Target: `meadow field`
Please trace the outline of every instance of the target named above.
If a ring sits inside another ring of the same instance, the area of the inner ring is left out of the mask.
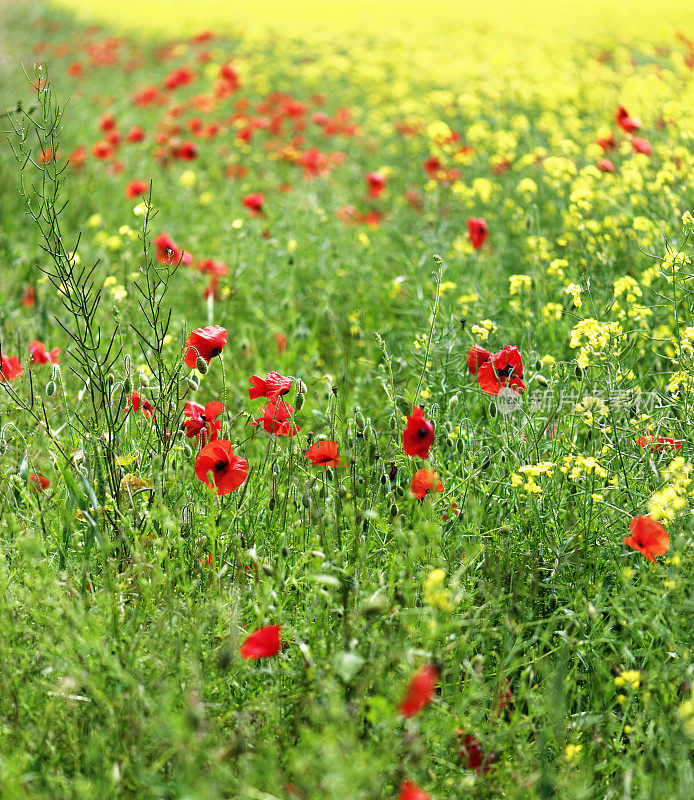
[[[269,0],[263,4],[0,0],[0,772],[1,800],[143,798],[174,800],[492,800],[690,800],[694,795],[694,460],[694,17],[690,0],[615,0],[371,1]]]

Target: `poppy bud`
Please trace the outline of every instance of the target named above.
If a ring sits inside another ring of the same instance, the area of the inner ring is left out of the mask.
[[[447,437],[444,441],[445,446],[448,448],[452,448],[453,446],[453,440],[449,437]]]
[[[576,365],[574,372],[576,377],[578,380],[582,380],[584,376],[584,372],[583,368],[578,365]]]
[[[338,489],[338,493],[341,499],[344,499],[347,495],[347,490],[344,484],[340,484],[339,488]]]
[[[457,394],[455,394],[449,399],[448,406],[449,411],[453,411],[458,405],[459,403],[459,399]]]
[[[268,576],[271,577],[274,575],[274,568],[270,563],[266,562],[262,565],[263,572]]]
[[[208,371],[208,365],[206,361],[199,355],[196,360],[196,369],[201,375],[205,375]]]
[[[191,390],[195,392],[199,389],[199,383],[196,377],[195,376],[191,376],[188,380],[188,385]]]
[[[456,444],[456,449],[459,454],[462,454],[464,451],[464,443],[462,439],[457,439]]]
[[[398,503],[392,503],[390,507],[390,513],[391,517],[395,517],[398,515],[399,511],[397,504]]]
[[[302,501],[301,499],[302,504],[305,509],[309,509],[311,505],[310,498],[305,492],[303,495],[302,493]]]
[[[192,448],[186,443],[185,443],[183,447],[184,454],[186,458],[191,458],[193,454]]]
[[[289,552],[286,546],[283,545],[281,549],[281,553],[282,557],[286,559],[288,557],[289,553]]]
[[[361,411],[357,410],[354,417],[355,423],[358,430],[363,431],[365,427],[366,423],[365,419]]]
[[[56,385],[54,381],[50,380],[46,386],[45,392],[47,397],[53,397],[56,391]]]
[[[493,400],[489,405],[489,412],[491,417],[495,417],[497,414],[497,408],[496,404]]]
[[[139,387],[142,389],[148,389],[150,385],[148,377],[144,373],[140,372],[139,375]]]
[[[537,371],[541,370],[542,366],[542,361],[539,359],[537,359],[535,363],[535,371]]]
[[[123,410],[127,409],[128,405],[129,397],[129,393],[128,393],[124,391],[122,395],[120,404],[121,410]]]
[[[324,498],[326,493],[325,490],[325,488],[322,484],[321,486],[318,493],[320,498]]]
[[[592,603],[588,602],[586,608],[587,613],[592,621],[596,621],[597,617],[597,611]]]
[[[297,393],[295,400],[295,412],[300,411],[303,406],[305,398],[305,394],[301,394]]]
[[[220,671],[226,671],[231,667],[233,660],[234,652],[230,646],[224,645],[219,652],[217,658],[218,667]]]
[[[132,386],[131,381],[129,375],[125,378],[123,385],[124,394],[129,396],[132,390]]]
[[[546,378],[542,375],[539,372],[535,377],[536,381],[539,385],[543,387],[547,387],[548,386],[548,382]]]

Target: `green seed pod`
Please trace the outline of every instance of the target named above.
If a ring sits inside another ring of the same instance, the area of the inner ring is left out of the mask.
[[[45,390],[46,396],[50,398],[54,396],[56,392],[56,385],[54,381],[50,380],[47,384]]]
[[[202,375],[207,374],[208,370],[208,363],[199,355],[196,360],[196,370]]]

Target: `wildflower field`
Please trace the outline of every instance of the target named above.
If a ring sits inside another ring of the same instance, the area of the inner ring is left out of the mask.
[[[180,3],[0,1],[0,613],[0,796],[3,800],[125,798],[197,800],[691,799],[694,795],[694,105],[694,10],[689,0],[587,2],[354,2]]]

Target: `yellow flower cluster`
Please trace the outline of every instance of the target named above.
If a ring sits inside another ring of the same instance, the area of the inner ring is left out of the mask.
[[[444,611],[452,611],[455,605],[452,599],[450,589],[445,585],[446,577],[446,571],[440,568],[431,571],[424,580],[423,588],[424,600],[426,604],[433,608],[437,608]]]
[[[593,456],[585,456],[578,453],[564,456],[560,471],[568,475],[569,480],[576,480],[585,475],[592,475],[602,478],[607,478],[607,472]]]
[[[530,464],[519,467],[517,473],[512,473],[511,478],[511,485],[515,488],[522,486],[525,491],[531,494],[540,494],[543,490],[538,484],[536,479],[542,476],[551,476],[556,465],[554,462],[540,462],[536,464]]]
[[[623,333],[622,327],[617,322],[609,322],[601,323],[592,318],[587,318],[575,325],[571,332],[570,347],[579,349],[577,360],[578,365],[585,369],[591,363],[591,356],[602,356],[609,345],[615,343]],[[617,355],[616,348],[612,348],[610,355]]]
[[[666,482],[665,486],[650,497],[648,504],[648,513],[653,519],[671,521],[683,510],[688,507],[687,495],[691,481],[689,475],[693,468],[683,457],[679,456],[672,460],[668,466],[661,471],[661,476]]]

